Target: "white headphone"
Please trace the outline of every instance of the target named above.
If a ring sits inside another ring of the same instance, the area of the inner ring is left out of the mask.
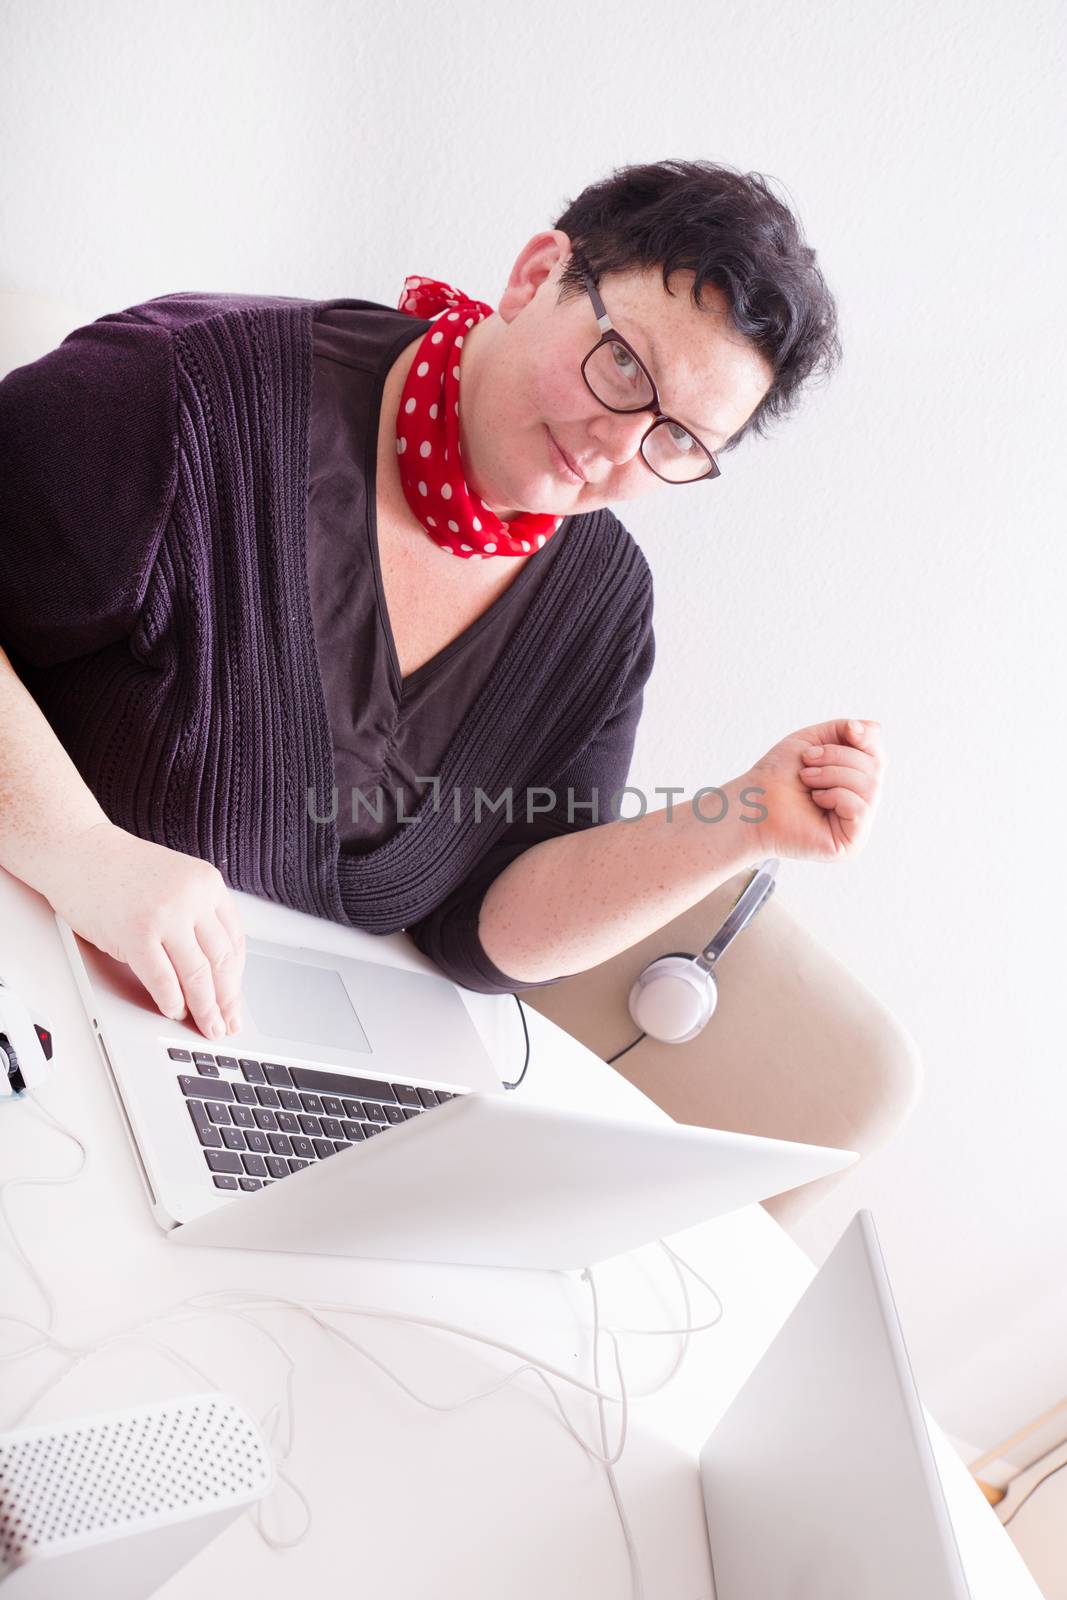
[[[675,951],[660,957],[644,969],[631,988],[628,1007],[635,1023],[649,1036],[666,1043],[684,1042],[700,1034],[717,1007],[718,991],[714,967],[734,938],[744,929],[775,890],[775,874],[781,862],[776,858],[769,858],[755,865],[752,877],[736,899],[725,921],[698,955]]]

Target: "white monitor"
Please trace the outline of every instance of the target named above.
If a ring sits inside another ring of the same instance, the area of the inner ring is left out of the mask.
[[[871,1214],[859,1211],[702,1449],[700,1465],[717,1600],[972,1600]]]

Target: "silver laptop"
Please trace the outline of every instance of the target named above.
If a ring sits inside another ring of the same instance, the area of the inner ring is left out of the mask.
[[[700,1452],[700,1467],[717,1600],[972,1600],[872,1218],[859,1211]]]
[[[57,915],[60,934],[133,1146],[155,1219],[176,1242],[368,1257],[556,1269],[584,1266],[838,1170],[858,1159],[854,1152],[661,1122],[604,1118],[524,1102],[521,1092],[507,1094],[458,993],[448,979],[309,948],[248,938],[243,991],[244,1027],[212,1049],[193,1025],[164,1019],[130,969],[83,940]]]

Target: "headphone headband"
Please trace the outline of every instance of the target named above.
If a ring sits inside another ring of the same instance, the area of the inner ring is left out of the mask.
[[[696,964],[707,971],[713,967],[733,940],[749,923],[764,903],[773,893],[776,886],[775,876],[780,865],[779,858],[769,858],[755,865],[752,876],[741,892],[723,923],[696,959]]]

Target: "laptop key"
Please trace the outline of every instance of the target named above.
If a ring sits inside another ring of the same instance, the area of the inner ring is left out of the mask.
[[[234,1069],[238,1068],[238,1059],[231,1056],[225,1055],[215,1055],[216,1064],[221,1068]]]
[[[288,1164],[289,1172],[295,1172],[307,1167],[310,1163],[305,1160],[291,1159]]]
[[[323,1109],[322,1101],[319,1096],[313,1093],[302,1093],[300,1097],[303,1111],[310,1113],[322,1114]]]
[[[238,1155],[229,1151],[205,1150],[205,1158],[210,1169],[217,1173],[241,1173],[243,1169]]]
[[[232,1101],[234,1097],[234,1089],[228,1082],[197,1076],[179,1075],[178,1082],[184,1095],[195,1095],[202,1099],[211,1099],[217,1101]]]
[[[384,1129],[380,1125],[370,1122],[366,1122],[361,1124],[365,1137],[370,1137],[379,1134]]]
[[[290,1165],[284,1156],[275,1154],[265,1157],[268,1170],[274,1178],[282,1178],[290,1174]],[[254,1159],[246,1156],[245,1160]]]
[[[314,1159],[314,1150],[310,1139],[302,1135],[294,1135],[291,1142],[293,1151],[295,1155],[308,1162]],[[279,1136],[270,1136],[274,1138]]]
[[[233,1123],[240,1127],[249,1128],[256,1125],[253,1114],[246,1106],[235,1104],[230,1109],[230,1115]]]
[[[352,1141],[362,1141],[364,1137],[363,1131],[357,1122],[345,1120],[341,1124],[344,1133],[347,1138]]]
[[[261,1064],[255,1060],[244,1058],[239,1058],[239,1065],[246,1081],[252,1084],[262,1084],[266,1081]]]
[[[395,1100],[392,1085],[387,1082],[321,1070],[294,1066],[291,1070],[294,1085],[299,1089],[332,1093],[337,1095],[388,1101]]]
[[[324,1116],[321,1120],[322,1131],[323,1135],[331,1139],[338,1140],[342,1138],[342,1130],[340,1121],[331,1116]]]
[[[288,1111],[279,1111],[275,1113],[271,1113],[275,1118],[279,1129],[290,1134],[301,1132],[299,1121],[293,1113]]]
[[[317,1138],[312,1141],[316,1154],[321,1158],[325,1158],[335,1153],[332,1141],[325,1138]]]
[[[319,1118],[310,1114],[301,1114],[298,1119],[302,1132],[311,1137],[321,1136],[322,1130]]]
[[[279,1126],[276,1114],[267,1108],[257,1108],[253,1114],[255,1123],[258,1128],[268,1131],[277,1131]]]
[[[285,1133],[272,1133],[265,1136],[271,1150],[275,1155],[288,1157],[294,1152],[290,1138]]]
[[[263,1069],[267,1082],[276,1087],[294,1087],[294,1082],[287,1067],[277,1063],[263,1062]]]
[[[403,1115],[405,1120],[409,1120],[419,1115],[424,1108],[420,1104],[417,1109],[405,1106],[403,1109]]]
[[[394,1091],[398,1102],[403,1106],[407,1106],[417,1109],[421,1109],[422,1103],[419,1098],[416,1088],[412,1085],[398,1083],[393,1085]]]
[[[339,1153],[352,1147],[344,1141],[336,1140],[333,1141],[335,1153]]]
[[[360,1102],[345,1098],[342,1102],[345,1114],[350,1118],[360,1118],[364,1115],[362,1106]]]
[[[171,1060],[182,1062],[191,1062],[192,1058],[191,1053],[187,1050],[175,1047],[168,1047],[168,1055]]]
[[[404,1121],[404,1116],[403,1111],[399,1105],[386,1104],[383,1108],[388,1123],[395,1125]]]
[[[198,1064],[207,1064],[214,1065],[215,1061],[214,1055],[211,1052],[197,1051],[193,1053],[193,1060]]]
[[[256,1091],[252,1085],[243,1081],[234,1081],[232,1085],[236,1101],[242,1104],[254,1106],[257,1104]]]
[[[206,1105],[207,1115],[212,1122],[222,1125],[229,1125],[231,1122],[230,1109],[228,1105],[215,1101],[208,1101]]]
[[[201,1128],[212,1125],[203,1101],[188,1099],[186,1103],[195,1126]]]
[[[244,1190],[258,1190],[263,1186],[260,1180],[254,1177],[242,1176],[239,1180],[240,1188]]]
[[[255,1092],[259,1104],[266,1108],[276,1109],[281,1103],[279,1093],[275,1088],[268,1085],[257,1087]]]
[[[290,1089],[282,1089],[277,1092],[280,1103],[287,1111],[298,1112],[302,1109],[301,1097],[297,1091]]]
[[[245,1136],[240,1129],[231,1126],[223,1127],[221,1131],[223,1143],[226,1148],[240,1151],[246,1149]]]
[[[241,1157],[246,1173],[252,1176],[261,1178],[267,1176],[268,1168],[267,1163],[261,1155],[255,1154],[246,1154]]]
[[[386,1123],[386,1116],[384,1107],[378,1104],[371,1102],[365,1103],[365,1116],[368,1121],[380,1124]]]
[[[272,1148],[268,1141],[271,1136],[256,1129],[249,1129],[243,1135],[247,1149],[264,1154]]]
[[[435,1092],[431,1089],[423,1087],[418,1087],[417,1093],[424,1107],[428,1108],[436,1106],[438,1102]]]
[[[224,1174],[222,1175],[215,1175],[213,1180],[216,1187],[221,1189],[234,1190],[238,1189],[238,1181],[236,1177]]]
[[[323,1095],[322,1098],[324,1111],[332,1117],[341,1117],[343,1113],[343,1108],[342,1101],[336,1095]]]

